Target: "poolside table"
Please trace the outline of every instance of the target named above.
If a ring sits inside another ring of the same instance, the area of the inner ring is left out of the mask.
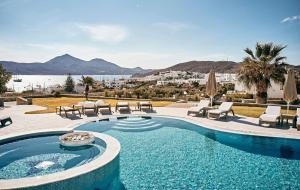
[[[284,120],[286,120],[286,124],[290,123],[289,122],[289,120],[292,120],[292,127],[295,128],[296,128],[297,115],[296,117],[296,115],[288,114],[282,114],[281,116],[281,120],[280,125],[283,126]]]
[[[207,114],[209,110],[217,109],[217,107],[204,107],[202,112],[202,116],[205,117]]]

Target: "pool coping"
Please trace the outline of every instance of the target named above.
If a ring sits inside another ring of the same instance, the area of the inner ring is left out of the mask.
[[[284,138],[291,139],[300,140],[300,136],[295,136],[287,134],[273,134],[271,135],[268,133],[250,131],[246,131],[237,129],[236,130],[228,129],[224,127],[217,126],[213,124],[206,123],[193,120],[188,118],[175,116],[160,115],[157,117],[163,117],[177,119],[191,123],[199,126],[204,128],[218,131],[223,132],[237,134],[253,136],[265,137],[276,138]]]
[[[120,152],[121,146],[118,140],[106,134],[87,131],[87,132],[92,133],[95,137],[100,139],[105,142],[106,148],[102,155],[98,157],[90,162],[83,165],[77,167],[71,168],[67,170],[46,175],[41,176],[29,177],[14,179],[10,179],[0,180],[0,189],[16,189],[32,187],[53,183],[66,180],[72,178],[82,175],[103,167],[114,160],[118,156]],[[32,137],[42,135],[61,134],[74,131],[70,129],[66,128],[65,129],[53,130],[39,130],[28,132],[19,133],[11,135],[8,135],[0,137],[0,143],[4,143],[9,141],[16,140],[21,138]]]
[[[237,134],[254,136],[265,137],[283,138],[290,139],[300,140],[300,136],[292,135],[291,134],[273,133],[272,134],[264,132],[259,131],[247,130],[236,129],[236,130],[229,129],[224,126],[218,126],[214,124],[210,123],[209,124],[210,119],[207,119],[207,122],[202,122],[194,120],[190,118],[177,116],[173,116],[160,114],[119,114],[115,115],[108,116],[102,117],[97,119],[112,118],[123,116],[123,117],[127,116],[128,117],[132,116],[139,117],[144,116],[161,117],[168,118],[177,119],[191,123],[203,128],[224,132]],[[96,120],[94,118],[87,121],[85,121],[70,125],[68,125],[67,129],[73,129],[79,126]]]

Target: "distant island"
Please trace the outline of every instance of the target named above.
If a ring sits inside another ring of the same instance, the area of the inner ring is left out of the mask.
[[[62,75],[66,74],[81,75],[130,75],[138,73],[146,73],[152,70],[143,69],[139,67],[133,68],[127,68],[121,67],[116,64],[107,61],[102,59],[97,58],[87,61],[74,57],[68,54],[64,54],[64,55],[56,57],[46,62],[42,63],[38,62],[32,63],[21,63],[9,61],[0,61],[3,67],[14,74],[29,75]]]

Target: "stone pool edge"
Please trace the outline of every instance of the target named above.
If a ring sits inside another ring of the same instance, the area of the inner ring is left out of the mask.
[[[240,128],[235,129],[235,130],[227,128],[224,126],[216,125],[208,122],[210,121],[208,118],[206,122],[194,120],[190,118],[177,116],[164,115],[160,114],[161,115],[150,114],[144,115],[146,114],[117,114],[119,115],[115,115],[98,118],[99,119],[111,118],[120,117],[126,117],[124,116],[130,117],[134,116],[135,117],[147,116],[154,117],[161,117],[168,118],[177,119],[191,123],[203,128],[224,132],[237,134],[254,136],[263,137],[285,138],[290,139],[300,140],[300,136],[299,135],[295,135],[278,133],[270,133],[259,131],[248,130],[244,130]],[[95,121],[95,119],[91,119],[91,120],[86,121],[70,125],[67,126],[68,129],[73,129],[82,125],[90,122]]]

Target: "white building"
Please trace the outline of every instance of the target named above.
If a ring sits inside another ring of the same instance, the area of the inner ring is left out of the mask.
[[[124,80],[108,80],[104,82],[104,86],[108,88],[120,88],[126,86],[126,81]]]
[[[54,84],[56,85],[51,85],[46,88],[46,91],[49,93],[51,93],[55,91],[63,91],[64,90],[62,86],[59,84]]]
[[[74,91],[81,94],[82,92],[83,94],[85,90],[85,86],[84,85],[76,84],[74,88]],[[89,86],[89,90],[90,89],[93,87]]]
[[[269,98],[283,98],[283,85],[278,83],[276,83],[273,81],[271,81],[271,87],[268,89],[267,93]],[[241,92],[255,95],[256,94],[256,90],[255,87],[253,87],[249,89],[241,82],[239,82],[238,79],[235,83],[235,91],[237,92]]]

